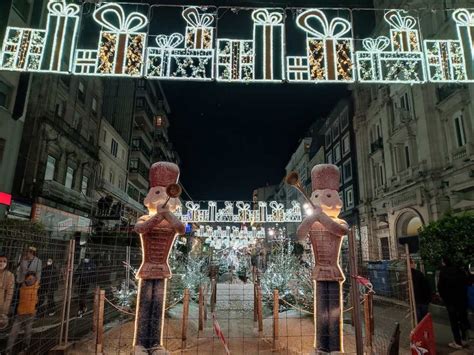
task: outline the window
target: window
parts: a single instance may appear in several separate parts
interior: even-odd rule
[[[346,133],[342,139],[342,154],[345,155],[349,153],[350,151],[350,138],[349,133]]]
[[[118,145],[117,141],[115,141],[112,137],[111,144],[111,154],[115,157],[117,157]]]
[[[411,164],[410,158],[410,154],[408,145],[405,145],[404,149],[405,157],[406,169],[410,168]]]
[[[409,99],[409,95],[408,92],[405,92],[400,98],[400,106],[403,110],[407,111],[411,111],[411,107]]]
[[[348,126],[349,122],[349,114],[347,109],[345,109],[342,113],[340,117],[341,125],[341,131],[346,127]]]
[[[119,177],[118,181],[118,185],[119,189],[123,190],[124,189],[124,185],[123,178],[121,177]]]
[[[341,148],[339,143],[338,143],[334,146],[333,150],[333,154],[334,162],[336,163],[340,161],[341,159]]]
[[[114,184],[114,173],[112,169],[109,169],[109,182],[112,184]]]
[[[105,129],[103,129],[102,136],[103,142],[105,143],[106,141],[107,133]]]
[[[332,164],[333,162],[332,152],[329,152],[326,156],[326,163],[328,164]]]
[[[464,126],[463,119],[463,115],[459,113],[454,119],[455,130],[457,147],[461,147],[465,145],[466,143],[465,131]]]
[[[124,160],[125,160],[125,151],[123,148],[121,151],[121,159]]]
[[[345,161],[343,165],[343,174],[344,182],[350,181],[352,178],[352,166],[351,159],[349,159]]]
[[[72,126],[74,129],[78,129],[80,125],[81,121],[81,116],[79,112],[75,111],[73,119]]]
[[[141,108],[142,107],[144,106],[144,99],[142,98],[137,98],[136,101],[136,106]]]
[[[78,90],[78,98],[83,104],[85,101],[85,87],[83,82],[81,81],[79,81]]]
[[[9,101],[11,90],[9,86],[3,82],[0,81],[0,107],[8,108]]]
[[[354,201],[353,190],[352,186],[350,187],[345,189],[345,205],[346,209],[349,209],[354,207]]]
[[[380,185],[384,185],[385,181],[384,183],[384,178],[383,165],[381,164],[379,164],[379,173]]]
[[[139,80],[138,81],[138,85],[137,83],[138,88],[142,89],[145,88],[145,80],[141,79]]]
[[[162,117],[160,116],[156,116],[156,120],[154,121],[156,121],[156,125],[157,127],[161,127],[162,125]]]
[[[97,116],[97,101],[95,97],[93,97],[92,100],[91,106],[92,114],[95,116]]]
[[[67,169],[66,173],[65,186],[67,188],[72,189],[73,185],[74,175],[74,170],[73,168],[68,166]]]
[[[380,239],[381,257],[382,260],[389,260],[390,258],[389,237],[383,237],[381,238]]]
[[[336,121],[334,125],[332,127],[332,133],[333,139],[337,138],[338,137],[340,132],[339,127],[339,121]]]
[[[56,103],[55,112],[55,117],[60,118],[64,117],[65,106],[65,102],[63,101],[58,101],[60,102]]]
[[[330,129],[327,133],[326,131],[325,138],[325,145],[328,146],[331,144],[331,133]]]
[[[132,170],[133,169],[138,169],[138,159],[131,159],[129,164],[129,168]]]
[[[86,195],[87,197],[88,185],[88,177],[86,176],[82,176],[81,186],[81,190],[82,194]]]
[[[54,180],[55,169],[56,159],[53,157],[49,155],[48,154],[46,168],[44,179],[45,180]]]

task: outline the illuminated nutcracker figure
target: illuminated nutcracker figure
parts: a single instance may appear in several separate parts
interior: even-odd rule
[[[315,332],[314,346],[318,351],[331,352],[343,352],[342,333],[342,283],[346,280],[339,264],[339,257],[343,236],[347,235],[349,228],[346,222],[338,218],[343,204],[339,196],[340,173],[337,166],[330,164],[321,164],[314,167],[311,172],[312,186],[312,193],[308,200],[313,208],[313,212],[303,220],[296,232],[300,240],[309,237],[312,246],[315,262],[315,267],[313,271],[314,302]],[[296,173],[291,173],[287,178],[287,183],[291,184],[304,193]]]
[[[140,234],[143,260],[137,274],[139,281],[139,290],[135,324],[134,345],[135,353],[160,349],[162,345],[167,280],[172,276],[168,262],[169,254],[176,236],[185,232],[185,227],[173,213],[179,203],[178,197],[182,190],[177,184],[179,176],[179,167],[171,162],[157,162],[150,167],[149,178],[150,188],[144,202],[150,214],[140,217],[135,227],[135,231]]]

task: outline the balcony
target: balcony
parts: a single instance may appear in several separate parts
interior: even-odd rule
[[[145,156],[146,160],[150,160],[151,159],[152,151],[146,144],[142,138],[133,138],[132,141],[131,146],[131,150],[134,151],[140,152]]]
[[[134,200],[124,191],[113,185],[108,181],[104,179],[102,179],[99,187],[117,198],[123,203],[126,205],[130,205],[133,209],[140,211],[144,213],[146,211],[143,205]]]
[[[91,212],[92,208],[92,199],[86,196],[80,192],[67,188],[63,185],[55,181],[51,180],[46,180],[43,184],[41,195],[44,197],[57,201],[66,205],[89,212]]]
[[[370,153],[373,154],[377,151],[383,149],[383,141],[382,137],[379,137],[379,138],[370,144]]]
[[[137,159],[135,160],[131,160],[130,163],[129,171],[130,175],[129,176],[131,181],[136,185],[143,189],[147,189],[148,188],[149,168],[143,164],[141,160]]]

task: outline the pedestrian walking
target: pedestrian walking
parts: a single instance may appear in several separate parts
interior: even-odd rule
[[[4,254],[0,254],[0,331],[6,328],[8,324],[8,316],[14,292],[15,281],[13,273],[7,270],[8,263],[8,259]]]
[[[7,354],[11,354],[19,333],[23,326],[25,332],[23,338],[23,348],[22,352],[25,354],[32,353],[27,351],[31,342],[32,328],[36,313],[36,309],[38,301],[38,294],[39,284],[38,284],[35,272],[28,271],[25,276],[24,282],[22,284],[19,291],[19,299],[16,316],[9,335],[6,352]]]
[[[55,312],[55,299],[54,301],[55,292],[58,288],[59,282],[59,273],[51,258],[49,258],[46,265],[42,271],[42,279],[40,291],[39,290],[40,296],[40,309],[37,313],[52,316],[54,316]]]
[[[87,310],[87,296],[91,285],[95,284],[96,276],[96,269],[95,265],[92,260],[88,258],[84,258],[80,264],[76,271],[77,289],[79,300],[79,308],[77,313],[78,317],[82,317]]]
[[[447,345],[455,349],[463,349],[463,340],[467,340],[468,336],[468,331],[470,327],[469,321],[467,315],[468,299],[467,295],[468,275],[463,269],[453,264],[451,260],[447,257],[443,257],[443,265],[440,271],[438,285],[438,290],[440,295],[446,306],[449,317],[452,333],[455,340]]]
[[[431,303],[432,296],[432,292],[431,287],[428,280],[422,272],[416,268],[416,264],[413,259],[410,259],[410,264],[412,276],[412,280],[415,300],[417,319],[419,323],[428,313],[429,303]]]

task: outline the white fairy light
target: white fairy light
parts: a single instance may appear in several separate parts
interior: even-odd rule
[[[417,23],[416,19],[411,16],[407,16],[405,10],[390,10],[385,13],[384,19],[390,26],[390,38],[383,36],[376,38],[367,38],[362,41],[364,50],[356,52],[356,61],[359,81],[369,83],[405,83],[412,84],[425,82],[425,59],[420,45],[419,32],[416,27]],[[391,51],[386,50],[389,45],[391,46]]]
[[[139,77],[143,75],[144,60],[147,37],[147,32],[137,32],[148,25],[148,19],[144,14],[137,12],[132,12],[126,15],[122,6],[117,3],[107,3],[96,8],[93,14],[94,20],[102,27],[96,52],[86,49],[77,49],[76,54],[74,73],[85,75]]]
[[[307,55],[303,56],[287,56],[287,79],[291,82],[308,82],[312,83],[323,82],[354,82],[353,38],[343,36],[350,32],[352,27],[349,21],[340,17],[335,17],[329,22],[325,13],[318,9],[308,9],[298,15],[296,21],[299,28],[306,32],[306,39],[305,43]]]
[[[292,201],[286,209],[284,204],[274,201],[268,202],[249,202],[239,201],[233,202],[229,201],[225,201],[223,206],[219,209],[216,201],[201,202],[206,208],[201,208],[201,203],[190,201],[184,202],[184,209],[181,205],[174,214],[184,223],[263,223],[267,222],[272,223],[297,222],[301,222],[302,218],[301,207],[297,201]],[[256,210],[251,208],[252,205],[256,206]]]
[[[182,15],[187,24],[184,36],[178,33],[174,33],[168,36],[164,35],[160,35],[156,37],[156,42],[159,47],[149,47],[147,50],[147,64],[146,77],[152,79],[182,80],[201,81],[209,81],[214,79],[214,35],[215,29],[212,25],[215,20],[214,15],[207,13],[202,13],[195,7],[188,7],[183,10]]]
[[[253,38],[250,40],[222,38],[217,40],[217,81],[236,82],[282,82],[284,79],[284,54],[285,50],[284,41],[284,9],[271,9],[263,8],[252,11],[253,29]],[[259,34],[262,34],[262,41],[259,41]],[[261,52],[259,46],[262,46]]]
[[[215,249],[230,248],[238,249],[248,247],[256,243],[257,241],[265,238],[265,228],[261,227],[260,228],[252,227],[250,229],[244,226],[240,228],[235,226],[229,227],[224,227],[218,226],[214,227],[210,226],[201,226],[195,233],[195,237],[204,238],[204,243]]]

